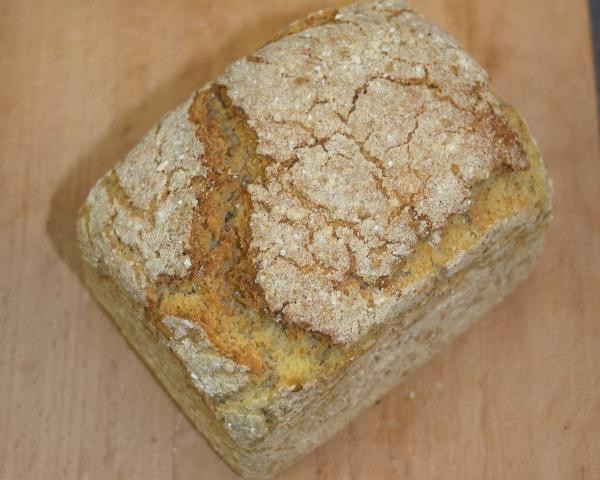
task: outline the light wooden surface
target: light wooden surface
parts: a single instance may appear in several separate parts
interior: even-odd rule
[[[326,0],[202,1],[12,1],[0,3],[0,479],[236,479],[179,411],[82,287],[74,235],[75,212],[94,181],[126,152],[159,117],[238,56],[246,54],[294,17],[331,2]],[[490,72],[500,95],[520,108],[536,136],[555,180],[556,216],[542,258],[528,283],[447,350],[379,402],[330,441],[283,474],[282,479],[600,479],[600,153],[586,2],[582,0],[419,0],[416,6],[456,36]]]

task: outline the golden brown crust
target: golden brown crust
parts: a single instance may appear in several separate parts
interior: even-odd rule
[[[176,294],[165,297],[160,307],[160,315],[166,317],[174,317],[180,319],[190,320],[201,329],[202,334],[206,336],[211,345],[223,356],[231,359],[239,365],[243,365],[256,374],[262,373],[263,365],[257,349],[253,349],[248,346],[242,346],[231,337],[223,334],[221,319],[225,316],[233,313],[220,305],[220,299],[216,291],[202,297],[192,295]]]
[[[231,105],[225,91],[215,84],[196,95],[189,109],[189,118],[197,127],[197,137],[206,147],[204,162],[209,166],[206,181],[199,184],[197,214],[194,219],[191,238],[194,243],[191,252],[195,267],[202,275],[212,277],[220,276],[244,295],[237,296],[241,302],[258,310],[266,308],[262,291],[255,281],[256,269],[248,255],[251,236],[248,219],[250,215],[251,203],[246,184],[260,182],[266,168],[266,158],[256,155],[255,134],[248,127],[242,112]]]

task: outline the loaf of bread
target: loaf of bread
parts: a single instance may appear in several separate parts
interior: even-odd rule
[[[246,478],[268,478],[332,435],[501,300],[526,277],[540,249],[551,214],[551,183],[531,135],[516,111],[493,96],[485,71],[448,35],[414,12],[406,2],[382,1],[322,11],[291,25],[263,48],[229,66],[221,77],[202,88],[157,124],[132,151],[94,186],[81,211],[78,228],[87,286],[196,427],[227,462]]]

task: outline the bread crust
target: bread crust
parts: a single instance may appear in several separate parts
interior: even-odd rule
[[[157,299],[158,284],[166,277],[183,278],[192,266],[189,254],[191,226],[194,209],[198,203],[194,189],[193,179],[207,175],[207,167],[201,163],[205,148],[196,135],[196,127],[188,118],[187,113],[193,98],[190,98],[174,111],[164,117],[127,156],[105,175],[92,189],[82,210],[78,224],[78,235],[84,261],[111,277],[141,305],[150,306]]]
[[[233,63],[218,79],[199,90],[175,110],[165,115],[131,152],[93,187],[82,209],[77,227],[88,286],[200,431],[232,466],[249,478],[267,478],[337,431],[359,411],[429,358],[506,295],[526,276],[538,254],[551,213],[552,185],[534,142],[518,114],[492,95],[486,73],[449,36],[414,12],[407,2],[381,1],[319,12],[292,25],[252,55]]]
[[[249,185],[253,206],[251,227],[258,282],[272,312],[282,312],[284,319],[327,335],[337,343],[355,342],[374,325],[387,322],[396,311],[399,292],[380,287],[400,261],[411,254],[417,241],[444,226],[450,215],[468,210],[472,187],[504,168],[527,168],[527,160],[514,131],[501,114],[499,101],[491,94],[486,73],[445,33],[414,12],[406,2],[386,2],[351,5],[328,17],[327,22],[287,35],[231,65],[217,82],[225,86],[234,105],[242,109],[257,135],[257,152],[270,160],[263,183]]]

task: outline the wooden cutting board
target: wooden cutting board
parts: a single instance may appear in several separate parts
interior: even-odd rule
[[[237,57],[248,53],[295,17],[333,2],[326,0],[126,1],[2,1],[0,11],[0,479],[232,479],[237,478],[192,427],[82,287],[74,233],[75,212],[96,179],[128,151],[158,118]],[[288,479],[600,479],[600,156],[587,7],[584,0],[419,0],[415,6],[453,34],[490,72],[499,95],[520,108],[537,138],[555,180],[556,214],[542,258],[526,284],[437,358],[399,386],[330,441],[280,476]]]

